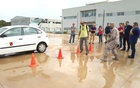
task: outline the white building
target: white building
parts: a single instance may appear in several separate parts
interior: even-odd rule
[[[29,17],[19,16],[15,16],[15,17],[11,19],[11,25],[29,25],[33,23],[37,25],[38,28],[38,25],[41,29],[47,32],[57,32],[61,31],[61,20],[53,19],[45,19],[39,18]]]
[[[40,26],[41,29],[44,30],[48,32],[60,32],[62,28],[61,27],[61,20],[53,19],[47,19],[47,22],[45,23],[41,23]]]
[[[129,21],[132,26],[133,22],[138,22],[140,25],[140,0],[124,0],[112,2],[108,2],[108,0],[104,2],[103,2],[87,4],[86,6],[78,7],[74,8],[64,9],[62,11],[62,29],[65,30],[70,29],[72,23],[75,23],[77,28],[81,27],[80,26],[80,21],[82,20],[84,21],[90,26],[95,22],[97,26],[102,25],[104,28],[108,22],[114,22],[117,27],[119,26],[119,23],[126,23],[124,22]]]

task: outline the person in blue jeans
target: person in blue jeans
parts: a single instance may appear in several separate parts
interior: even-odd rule
[[[139,35],[140,32],[138,31],[140,31],[138,27],[138,23],[136,22],[134,22],[133,25],[133,27],[130,32],[130,36],[129,40],[132,52],[131,55],[127,56],[129,57],[127,58],[134,59],[136,50],[135,47],[136,44],[138,40],[140,33]]]
[[[71,29],[71,33],[70,37],[69,44],[73,43],[74,45],[75,37],[75,32],[76,30],[75,23],[73,23]]]
[[[119,39],[120,43],[118,48],[122,48],[122,45],[123,37],[124,28],[121,22],[119,25],[118,32],[119,30]]]
[[[101,25],[100,25],[98,29],[99,41],[99,43],[102,43],[102,41],[103,29]]]

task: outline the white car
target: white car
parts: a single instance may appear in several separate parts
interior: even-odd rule
[[[41,53],[45,52],[47,47],[48,47],[49,43],[48,37],[47,36],[45,32],[40,29],[35,27],[25,26],[8,26],[0,28],[0,55],[3,55],[13,53],[28,51],[33,51],[37,50],[40,54]]]

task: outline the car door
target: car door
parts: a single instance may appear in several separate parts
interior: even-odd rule
[[[23,28],[24,36],[23,40],[24,42],[24,46],[25,44],[24,48],[26,51],[35,50],[36,50],[37,45],[40,40],[41,42],[40,37],[41,39],[41,33],[39,33],[37,29],[32,27],[23,27],[22,30]]]
[[[8,30],[2,34],[0,34],[4,36],[2,37],[0,37],[1,44],[0,45],[1,45],[0,48],[0,54],[3,54],[12,53],[24,51],[23,46],[22,48],[23,44],[23,40],[21,27],[15,27],[17,28],[12,28]]]

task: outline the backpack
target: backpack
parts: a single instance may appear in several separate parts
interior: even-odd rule
[[[87,35],[88,33],[88,26],[86,25]],[[80,29],[81,31],[81,27],[80,25]]]
[[[86,24],[86,30],[88,30],[88,26]],[[81,27],[80,25],[80,29],[81,31]]]

